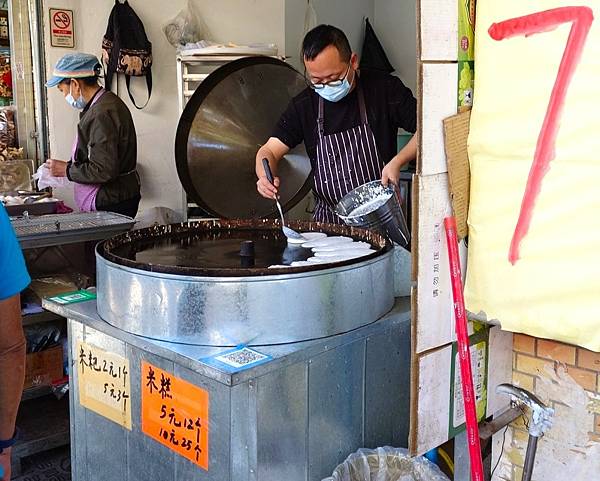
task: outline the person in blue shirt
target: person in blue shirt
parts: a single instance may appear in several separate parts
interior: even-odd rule
[[[5,209],[0,202],[0,481],[10,481],[10,464],[11,447],[14,443],[15,433],[15,422],[24,382],[26,344],[21,319],[20,292],[28,286],[31,280],[26,268],[22,252]]]

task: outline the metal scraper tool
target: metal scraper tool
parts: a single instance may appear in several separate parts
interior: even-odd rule
[[[288,239],[292,239],[298,241],[303,240],[307,240],[302,235],[290,228],[286,226],[282,209],[277,194],[275,200],[281,218],[282,224],[282,230],[284,234]],[[265,174],[270,183],[274,185],[274,179],[270,167],[268,160],[263,157],[262,161]]]

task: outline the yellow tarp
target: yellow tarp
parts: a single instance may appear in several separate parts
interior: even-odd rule
[[[568,342],[600,352],[600,1],[577,2],[576,10],[559,10],[491,29],[495,37],[510,34],[510,29],[543,31],[527,37],[521,34],[500,40],[492,38],[488,29],[495,23],[556,8],[574,6],[572,1],[479,0],[477,4],[475,93],[469,141],[471,169],[471,194],[469,216],[469,255],[465,294],[468,310],[499,321],[503,329]],[[513,265],[509,260],[509,252],[540,133],[573,22],[567,22],[568,18],[579,18],[578,29],[573,40],[584,40],[581,57],[573,65],[570,85],[555,93],[566,92],[562,114],[554,116],[558,123],[554,154],[533,208],[529,228],[520,245],[520,258]],[[593,12],[594,19],[586,36],[580,33]],[[553,19],[566,22],[552,29],[548,28]]]

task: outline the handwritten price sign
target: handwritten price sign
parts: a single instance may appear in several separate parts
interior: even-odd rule
[[[145,434],[206,470],[208,470],[209,404],[209,396],[208,392],[146,362],[142,362],[142,429]]]
[[[600,139],[598,135],[596,106],[600,104],[600,58],[597,53],[600,43],[599,2],[585,2],[575,5],[569,0],[548,0],[541,5],[517,0],[480,0],[477,5],[476,57],[477,79],[469,145],[472,174],[470,213],[469,261],[465,294],[468,310],[499,321],[504,329],[560,340],[600,351],[600,333],[593,326],[600,322],[597,275],[600,269],[600,224],[597,220],[600,203],[597,186],[600,181]]]
[[[81,405],[97,413],[130,430],[131,426],[130,372],[128,359],[101,349],[85,342],[78,342],[76,347],[77,351],[77,368],[79,376],[79,400]]]

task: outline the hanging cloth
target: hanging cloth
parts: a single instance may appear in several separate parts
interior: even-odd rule
[[[368,18],[365,19],[365,34],[360,64],[360,70],[376,70],[391,73],[395,71],[388,58],[383,47],[370,23]]]

